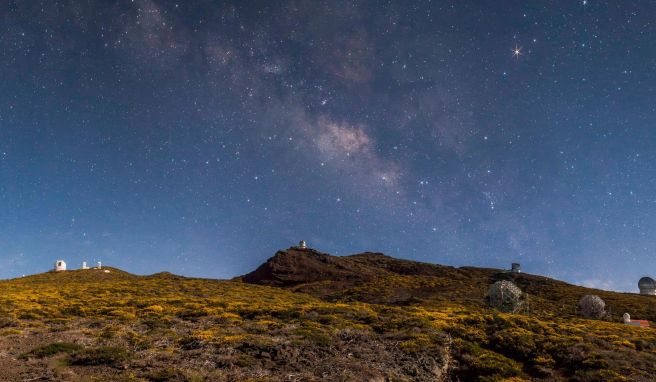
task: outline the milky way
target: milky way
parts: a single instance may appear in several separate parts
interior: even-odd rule
[[[280,249],[304,239],[317,250],[342,255],[368,250],[403,258],[444,264],[506,268],[519,261],[525,271],[560,278],[574,283],[620,290],[635,290],[638,277],[656,273],[656,4],[651,1],[503,1],[430,1],[366,2],[342,1],[236,2],[135,0],[131,1],[18,1],[0,6],[0,57],[0,278],[47,270],[59,257],[74,265],[98,261],[140,274],[165,270],[188,275],[226,278],[245,273]]]

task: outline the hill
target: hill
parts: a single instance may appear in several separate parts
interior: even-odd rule
[[[0,380],[117,381],[518,381],[652,381],[656,370],[656,334],[654,329],[630,327],[619,323],[619,316],[626,310],[636,318],[656,320],[652,297],[593,290],[534,275],[507,273],[499,270],[467,267],[457,268],[396,259],[376,253],[337,257],[309,249],[292,248],[279,252],[253,272],[231,281],[188,278],[167,273],[139,277],[117,269],[52,272],[0,282],[0,362]],[[485,296],[491,282],[509,278],[530,295],[530,314],[506,314],[487,308]],[[612,314],[605,320],[587,320],[576,316],[575,305],[583,294],[597,294],[607,302]]]
[[[483,308],[487,306],[485,297],[491,284],[500,280],[512,281],[530,296],[530,307],[533,315],[571,317],[576,316],[576,308],[581,296],[588,294],[600,295],[609,306],[611,316],[619,320],[624,312],[630,312],[635,317],[656,321],[656,301],[655,297],[629,293],[619,293],[576,286],[551,278],[523,273],[512,273],[497,269],[469,267],[458,268],[392,258],[383,254],[369,252],[341,257],[333,256],[310,249],[292,248],[277,253],[254,271],[238,278],[248,283],[276,286],[298,292],[307,293],[328,301],[357,301],[380,304],[396,305],[419,304],[423,306],[440,307],[452,305],[474,308]]]

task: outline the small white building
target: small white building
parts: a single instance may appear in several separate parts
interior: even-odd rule
[[[303,240],[301,240],[298,245],[298,248],[302,249],[306,249],[307,247],[307,245],[305,241]]]
[[[58,272],[59,271],[66,271],[66,265],[65,261],[61,260],[57,260],[55,263],[55,265],[54,270]]]
[[[650,327],[650,322],[646,320],[633,320],[628,313],[624,313],[623,317],[623,321],[625,325],[641,327]]]
[[[82,264],[82,268],[80,268],[84,270],[88,269],[89,269],[89,268],[86,261],[83,261]]]

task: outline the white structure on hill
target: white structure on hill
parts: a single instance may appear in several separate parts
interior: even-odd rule
[[[101,261],[98,261],[97,264],[97,269],[102,269],[102,265]]]
[[[656,281],[650,277],[643,277],[639,280],[638,284],[640,292],[640,294],[645,295],[656,295]]]
[[[511,272],[514,273],[521,273],[521,267],[519,263],[512,263],[511,266]]]
[[[80,268],[84,270],[88,269],[89,269],[89,268],[86,261],[83,261],[82,264],[82,268]]]
[[[66,271],[66,265],[65,261],[61,260],[57,260],[55,263],[54,271]]]
[[[305,241],[303,240],[301,240],[298,245],[298,248],[302,249],[306,249],[307,247],[307,245]]]

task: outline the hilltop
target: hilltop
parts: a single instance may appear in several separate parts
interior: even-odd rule
[[[500,280],[512,281],[530,296],[532,314],[543,316],[575,316],[575,309],[582,295],[593,294],[601,296],[611,309],[610,313],[619,319],[624,312],[631,312],[633,316],[656,321],[656,301],[654,297],[630,293],[620,293],[577,286],[546,277],[524,273],[511,273],[501,269],[469,267],[458,268],[393,258],[380,253],[367,252],[344,257],[332,256],[315,250],[292,247],[278,252],[254,271],[237,279],[249,283],[275,286],[298,292],[303,292],[328,301],[359,301],[371,303],[394,305],[417,304],[436,307],[452,305],[483,309],[487,305],[485,297],[491,284]]]
[[[635,318],[656,320],[653,297],[594,290],[535,275],[510,273],[496,269],[467,267],[459,268],[395,259],[376,252],[337,257],[314,250],[293,247],[278,253],[252,272],[230,281],[188,278],[164,272],[149,276],[136,276],[118,269],[51,272],[0,282],[0,350],[0,380],[117,381],[467,381],[561,381],[651,381],[656,369],[656,335],[654,329],[630,327],[619,323],[621,314],[628,310]],[[511,280],[530,295],[530,314],[507,314],[488,309],[485,296],[490,285],[497,280]],[[600,295],[612,312],[606,320],[588,320],[577,317],[575,307],[584,294]]]

